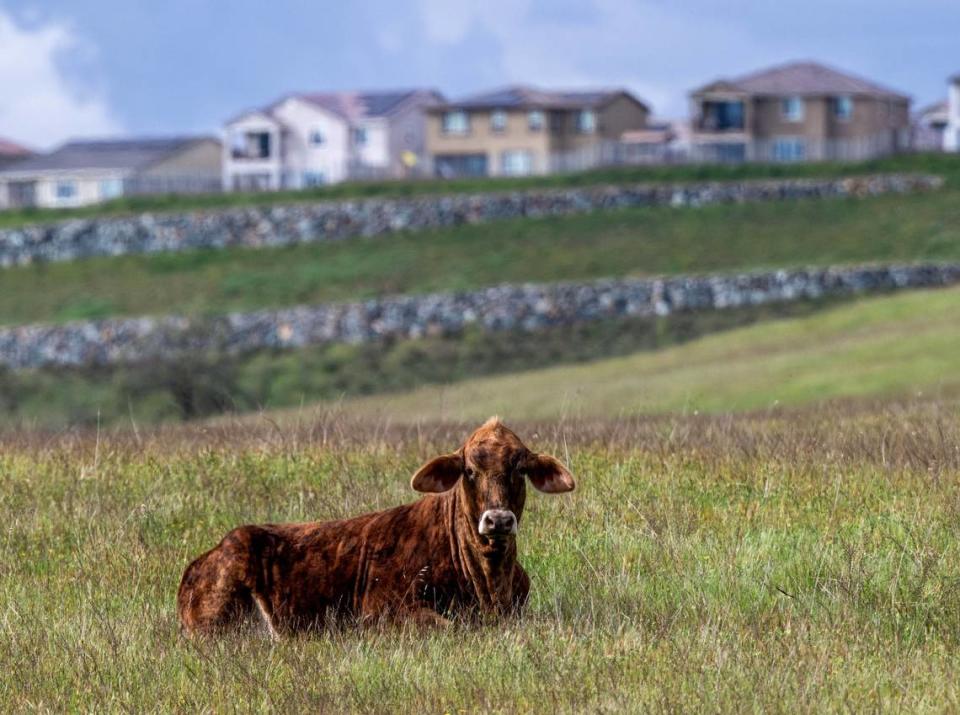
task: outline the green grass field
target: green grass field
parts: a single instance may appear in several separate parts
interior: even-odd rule
[[[239,523],[339,518],[414,499],[407,480],[422,459],[457,446],[468,426],[400,430],[381,424],[324,419],[293,427],[227,425],[119,434],[6,434],[0,452],[0,670],[0,711],[53,711],[588,712],[784,712],[865,711],[948,712],[960,708],[960,486],[960,422],[955,408],[930,404],[865,413],[819,410],[763,419],[678,418],[600,423],[556,422],[515,426],[532,447],[564,456],[578,479],[578,491],[558,498],[531,494],[519,535],[520,559],[532,576],[531,600],[523,620],[431,631],[359,630],[348,626],[321,636],[270,640],[258,633],[193,643],[178,637],[174,606],[178,578],[187,561]]]
[[[379,197],[400,197],[432,194],[505,191],[539,188],[555,188],[650,181],[702,181],[762,178],[845,176],[879,172],[910,171],[938,173],[953,178],[960,173],[960,159],[951,155],[933,154],[929,155],[904,155],[857,163],[831,163],[744,165],[690,165],[621,167],[542,177],[367,182],[349,183],[307,190],[264,193],[236,193],[193,196],[179,195],[127,197],[95,206],[67,210],[37,209],[0,212],[0,228],[12,227],[64,219],[153,212],[197,210],[322,200]]]
[[[594,417],[671,412],[729,412],[808,404],[829,399],[908,395],[917,392],[951,394],[960,388],[960,288],[935,291],[922,291],[862,300],[801,318],[762,323],[705,337],[690,343],[653,352],[459,382],[451,385],[426,387],[397,395],[379,395],[341,402],[339,407],[351,413],[409,421],[440,419],[475,420],[496,412],[526,419],[547,419],[558,416]]]
[[[879,261],[960,260],[960,189],[920,195],[721,206],[693,209],[645,208],[561,218],[529,219],[372,239],[259,250],[244,249],[98,259],[4,270],[0,299],[0,324],[173,312],[206,314],[325,301],[360,299],[381,294],[465,290],[506,282],[580,280],[611,276],[742,270]]]

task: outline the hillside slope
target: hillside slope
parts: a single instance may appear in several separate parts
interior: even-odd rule
[[[476,420],[497,412],[513,419],[550,418],[565,415],[592,416],[674,411],[734,411],[803,404],[832,398],[880,396],[960,388],[960,288],[933,292],[926,291],[865,300],[800,319],[771,322],[723,333],[663,351],[469,381],[444,387],[431,387],[393,396],[364,398],[345,402],[342,407],[350,413],[386,415],[400,421],[443,418]]]
[[[94,259],[62,264],[41,264],[3,271],[0,298],[0,324],[162,313],[217,313],[320,302],[361,299],[384,294],[468,290],[506,282],[552,282],[634,275],[721,272],[814,265],[960,259],[960,190],[951,189],[927,194],[854,199],[715,206],[700,209],[642,208],[557,218],[525,219],[368,239],[257,250],[245,249]]]

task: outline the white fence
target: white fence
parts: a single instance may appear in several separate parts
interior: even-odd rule
[[[796,137],[736,142],[653,143],[649,144],[612,141],[602,142],[576,151],[552,153],[548,159],[547,173],[559,173],[580,171],[607,166],[724,163],[794,163],[808,161],[861,161],[889,155],[908,150],[910,142],[906,132],[889,132],[871,136],[842,139],[814,140]]]

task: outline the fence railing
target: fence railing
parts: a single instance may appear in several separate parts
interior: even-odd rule
[[[636,143],[617,141],[605,141],[574,151],[552,153],[547,160],[546,173],[556,173],[580,171],[607,166],[697,163],[793,163],[807,161],[863,161],[908,150],[910,143],[909,132],[892,131],[874,135],[841,139],[814,140],[798,137],[730,142],[700,139],[687,143]]]

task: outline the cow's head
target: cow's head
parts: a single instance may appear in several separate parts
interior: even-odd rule
[[[412,487],[419,492],[444,492],[457,487],[460,491],[461,503],[482,538],[489,542],[508,541],[517,531],[525,502],[527,478],[538,491],[549,493],[569,492],[575,488],[574,479],[568,470],[553,456],[531,452],[512,431],[495,418],[491,418],[471,435],[460,449],[450,454],[434,458],[419,469],[411,480]]]

